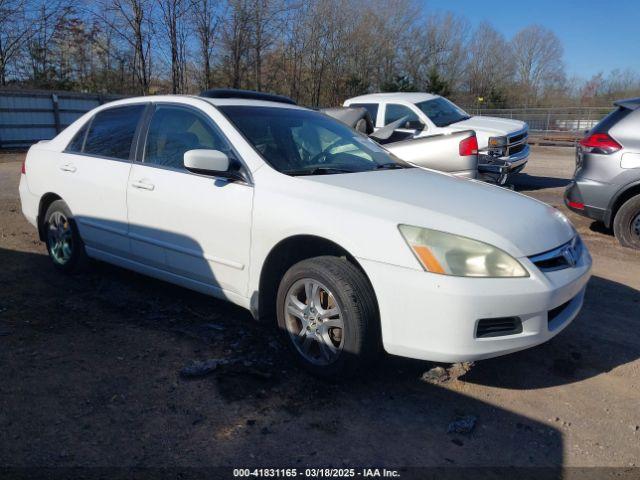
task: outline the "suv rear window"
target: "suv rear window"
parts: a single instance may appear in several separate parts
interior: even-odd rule
[[[139,121],[146,106],[141,104],[107,109],[96,114],[92,121],[84,143],[83,153],[123,160],[129,160],[132,144]]]
[[[624,119],[632,110],[622,107],[618,107],[606,116],[594,127],[592,129],[590,133],[606,133],[616,124]]]

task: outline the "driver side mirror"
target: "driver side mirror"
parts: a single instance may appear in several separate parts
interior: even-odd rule
[[[407,120],[404,125],[403,128],[408,129],[422,131],[426,126],[422,121],[418,120]]]
[[[244,180],[241,174],[233,168],[233,160],[226,154],[218,150],[202,149],[195,149],[184,152],[183,161],[185,169],[197,174],[216,176],[236,180]]]

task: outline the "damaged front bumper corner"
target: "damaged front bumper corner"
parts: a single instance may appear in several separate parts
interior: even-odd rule
[[[530,152],[530,146],[526,145],[520,152],[507,157],[495,157],[482,152],[479,156],[478,173],[480,178],[484,180],[491,181],[501,185],[505,184],[510,176],[520,172],[525,168]]]

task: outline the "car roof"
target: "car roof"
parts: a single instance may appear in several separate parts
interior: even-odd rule
[[[272,101],[235,98],[209,98],[197,96],[192,98],[198,98],[206,101],[215,106],[254,106],[270,107],[285,108],[303,110],[309,110],[305,108],[297,105],[288,103]]]
[[[103,105],[108,106],[126,105],[144,102],[171,102],[180,99],[195,99],[201,101],[207,102],[215,106],[254,106],[271,107],[307,110],[306,108],[288,103],[260,100],[236,98],[209,98],[193,95],[153,95],[149,96],[140,96],[121,99]]]
[[[639,108],[640,108],[640,97],[635,97],[637,98],[631,98],[619,100],[615,102],[614,103],[615,106],[626,108],[630,110],[635,110]]]
[[[363,95],[351,98],[345,101],[350,103],[359,102],[372,102],[376,103],[386,101],[403,101],[411,103],[416,103],[437,98],[440,96],[424,92],[391,92],[389,93],[376,93]]]

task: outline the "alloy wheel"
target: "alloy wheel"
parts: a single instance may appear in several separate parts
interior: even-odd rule
[[[71,225],[68,219],[62,212],[56,211],[51,216],[48,223],[47,236],[47,242],[51,256],[55,263],[62,265],[67,264],[71,258],[73,253],[73,234]]]
[[[299,353],[308,361],[316,365],[329,365],[337,360],[342,350],[344,343],[344,323],[341,310],[335,297],[331,291],[319,281],[309,278],[304,278],[295,282],[287,291],[285,303],[285,324],[291,340]]]
[[[632,234],[633,234],[640,239],[640,213],[632,220],[631,225],[631,230]]]

